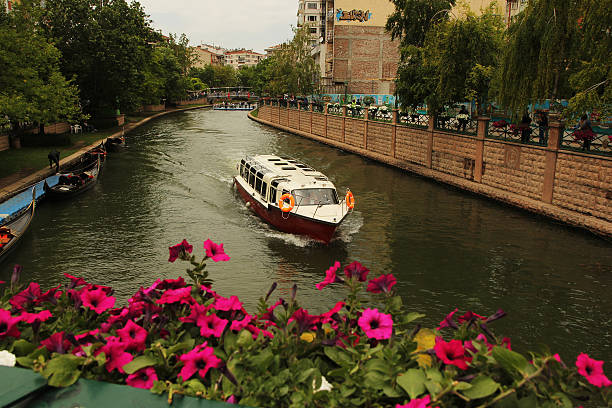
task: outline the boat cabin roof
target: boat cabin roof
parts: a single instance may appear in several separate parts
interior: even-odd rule
[[[248,168],[256,170],[257,176],[262,178],[263,181],[268,183],[277,188],[282,188],[289,190],[304,188],[336,188],[326,176],[307,165],[289,157],[272,155],[258,155],[256,156],[247,156],[240,162]]]

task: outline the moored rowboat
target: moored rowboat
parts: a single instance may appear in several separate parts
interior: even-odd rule
[[[241,197],[260,217],[281,231],[294,234],[305,235],[322,242],[329,243],[338,227],[353,208],[355,204],[353,194],[349,191],[341,200],[333,183],[321,173],[294,159],[272,155],[259,155],[242,159],[237,165],[238,174],[234,177],[234,182]]]
[[[16,246],[29,226],[34,215],[36,205],[35,190],[33,188],[33,197],[29,206],[13,216],[4,224],[0,228],[0,262],[2,262],[6,257]]]

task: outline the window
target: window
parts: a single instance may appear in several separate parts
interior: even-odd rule
[[[262,197],[266,200],[267,184],[266,182],[262,182],[261,190],[260,193]]]
[[[254,172],[250,172],[249,177],[249,183],[251,187],[254,187],[255,183],[255,176]]]
[[[307,3],[307,8],[310,9],[317,9],[317,3]]]
[[[267,200],[273,203],[276,203],[276,188],[271,186],[269,192],[269,200]]]
[[[308,21],[315,22],[317,21],[317,16],[308,16]]]
[[[295,198],[296,202],[296,205],[318,205],[337,204],[339,203],[338,199],[337,194],[334,189],[326,188],[313,188],[307,189],[292,190],[292,194]]]
[[[317,33],[317,28],[310,28],[310,33],[315,34]]]

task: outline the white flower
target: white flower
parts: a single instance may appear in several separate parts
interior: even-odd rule
[[[11,367],[15,366],[16,360],[16,356],[13,354],[5,350],[1,350],[3,351],[0,351],[0,366],[4,366]]]
[[[315,390],[315,393],[321,391],[331,391],[332,387],[333,387],[332,384],[329,383],[323,375],[321,378],[322,381],[319,389]],[[315,386],[315,382],[313,379],[313,389]]]

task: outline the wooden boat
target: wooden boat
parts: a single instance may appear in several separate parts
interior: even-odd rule
[[[34,215],[36,204],[35,189],[33,189],[33,197],[31,203],[21,211],[15,214],[0,227],[0,261],[1,263],[16,246],[29,226]]]
[[[126,143],[124,135],[119,137],[111,137],[107,138],[104,144],[106,151],[111,152],[118,152],[122,150],[126,147]]]
[[[239,193],[248,206],[263,219],[281,231],[294,234],[305,235],[328,244],[338,227],[353,208],[355,203],[353,194],[349,190],[341,200],[333,183],[321,173],[294,159],[272,155],[259,155],[242,159],[237,165],[238,174],[233,179]]]
[[[97,181],[101,171],[101,160],[100,155],[96,155],[97,157],[95,164],[78,172],[73,172],[60,175],[58,183],[51,188],[46,182],[43,187],[45,192],[45,198],[52,200],[57,200],[70,198],[91,189]]]

